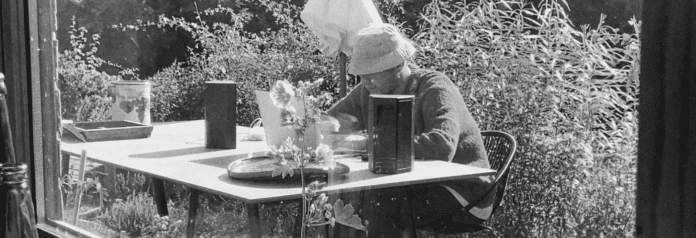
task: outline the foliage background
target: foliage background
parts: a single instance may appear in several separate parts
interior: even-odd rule
[[[595,236],[625,237],[633,234],[635,187],[638,80],[640,21],[624,19],[623,25],[611,26],[604,24],[618,15],[600,16],[590,25],[574,24],[566,6],[574,4],[560,0],[544,0],[526,4],[497,4],[490,0],[471,3],[436,1],[424,5],[422,1],[376,1],[388,21],[401,26],[418,47],[418,54],[414,61],[423,67],[443,71],[459,85],[471,111],[483,130],[503,130],[515,136],[519,144],[505,203],[495,215],[492,224],[504,237]],[[205,80],[236,80],[240,89],[237,103],[240,125],[259,117],[252,90],[267,89],[270,82],[280,79],[300,80],[322,78],[328,79],[322,89],[337,95],[336,81],[337,77],[336,61],[316,52],[316,39],[298,20],[299,6],[293,1],[262,0],[208,9],[203,1],[198,4],[199,14],[163,15],[154,20],[122,20],[100,29],[136,35],[157,32],[186,35],[190,41],[182,55],[154,72],[141,72],[140,77],[154,82],[152,113],[155,121],[202,119],[201,96]],[[82,94],[65,90],[63,105],[75,105],[71,98],[86,98]],[[82,83],[96,81],[77,79],[65,73],[60,76],[67,81]],[[107,71],[107,65],[87,69],[95,74]],[[143,19],[161,13],[143,8]],[[273,229],[274,234],[287,234],[285,229]],[[627,6],[634,8],[629,2],[616,0]],[[145,1],[131,4],[150,4],[154,1]],[[74,71],[83,69],[65,64]],[[82,49],[72,44],[72,52]],[[105,73],[100,80],[112,77]],[[190,6],[182,3],[178,10]],[[61,61],[71,62],[69,56]],[[98,91],[102,88],[86,87]]]
[[[509,237],[552,236],[588,237],[605,236],[618,237],[631,236],[633,231],[634,207],[637,118],[636,111],[638,90],[639,22],[632,21],[636,34],[622,33],[600,21],[595,29],[585,25],[576,30],[564,10],[563,1],[547,1],[537,5],[516,5],[504,6],[482,2],[469,4],[432,4],[427,6],[421,24],[422,29],[413,39],[422,47],[416,60],[420,65],[446,72],[459,84],[471,110],[483,130],[503,130],[515,136],[519,144],[505,206],[494,218],[496,229]]]
[[[182,30],[166,28],[151,28],[146,31],[125,31],[111,26],[121,24],[126,25],[158,20],[158,16],[178,17],[195,22],[196,10],[213,8],[219,5],[237,10],[246,9],[253,17],[244,27],[244,31],[257,33],[266,30],[279,30],[283,26],[276,24],[274,14],[266,10],[262,3],[267,1],[244,0],[78,0],[57,0],[59,52],[70,49],[68,33],[73,15],[79,27],[85,27],[90,33],[102,36],[102,50],[97,53],[99,57],[127,68],[137,68],[143,78],[151,76],[176,61],[183,62],[190,56],[186,48],[195,45],[195,41],[191,35]],[[606,21],[609,26],[620,28],[622,32],[630,32],[634,29],[626,22],[633,16],[640,18],[640,1],[630,0],[568,0],[570,19],[577,24],[597,24],[600,14],[603,13],[609,16]],[[426,4],[433,0],[374,0],[382,12],[399,20],[415,30],[421,12]],[[284,0],[297,7],[302,7],[307,0]],[[227,18],[221,16],[208,18],[207,22],[226,22]],[[111,74],[116,74],[118,70],[110,67],[105,67],[101,70]],[[531,0],[532,3],[537,4],[545,0]],[[448,0],[444,2],[459,2],[452,0]]]
[[[110,113],[111,101],[108,96],[108,87],[111,82],[119,80],[118,76],[109,75],[105,72],[99,70],[107,61],[97,56],[99,42],[99,35],[88,36],[88,32],[84,27],[76,28],[74,20],[68,32],[70,36],[70,43],[71,47],[60,54],[58,62],[58,71],[60,78],[58,86],[61,92],[61,111],[62,119],[67,119],[77,121],[90,121],[105,120],[110,117]]]

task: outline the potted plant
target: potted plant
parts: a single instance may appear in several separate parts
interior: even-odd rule
[[[111,120],[126,120],[141,123],[147,125],[151,124],[150,108],[151,100],[151,83],[148,81],[126,80],[112,82],[113,102],[111,109]]]

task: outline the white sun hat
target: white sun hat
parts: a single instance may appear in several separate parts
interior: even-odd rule
[[[362,75],[380,72],[389,69],[398,65],[410,58],[415,54],[415,48],[411,42],[405,38],[395,26],[388,24],[379,23],[363,28],[356,32],[353,54],[350,61],[348,72],[355,75]]]

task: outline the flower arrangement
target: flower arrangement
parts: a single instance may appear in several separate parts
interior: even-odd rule
[[[302,186],[302,220],[301,237],[305,237],[306,227],[328,225],[333,226],[337,223],[368,232],[359,216],[355,214],[353,206],[345,203],[338,198],[332,206],[328,201],[328,196],[324,193],[317,195],[324,183],[312,182],[306,187],[304,169],[309,162],[324,165],[328,169],[333,169],[335,165],[333,157],[333,152],[328,145],[320,144],[314,148],[306,142],[306,133],[308,128],[327,123],[334,131],[338,131],[339,125],[337,121],[328,120],[322,121],[322,112],[319,108],[332,100],[327,92],[316,97],[312,94],[324,80],[320,79],[313,82],[300,81],[297,87],[292,86],[287,80],[279,80],[272,86],[270,95],[274,105],[281,109],[281,124],[294,129],[298,139],[288,138],[279,148],[271,146],[270,156],[277,160],[271,176],[280,176],[294,176],[293,166],[299,166]],[[294,107],[289,104],[293,98],[299,98],[305,105],[304,115],[298,115]],[[289,164],[289,159],[297,163]]]

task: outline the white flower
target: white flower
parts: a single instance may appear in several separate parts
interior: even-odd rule
[[[333,150],[331,150],[329,146],[325,144],[320,144],[315,151],[316,156],[315,161],[322,163],[327,165],[329,169],[333,169],[335,166],[335,161],[333,157]]]
[[[294,89],[292,85],[286,80],[278,80],[275,84],[271,89],[270,95],[274,105],[280,108],[286,108],[289,104],[292,99],[295,95]]]

